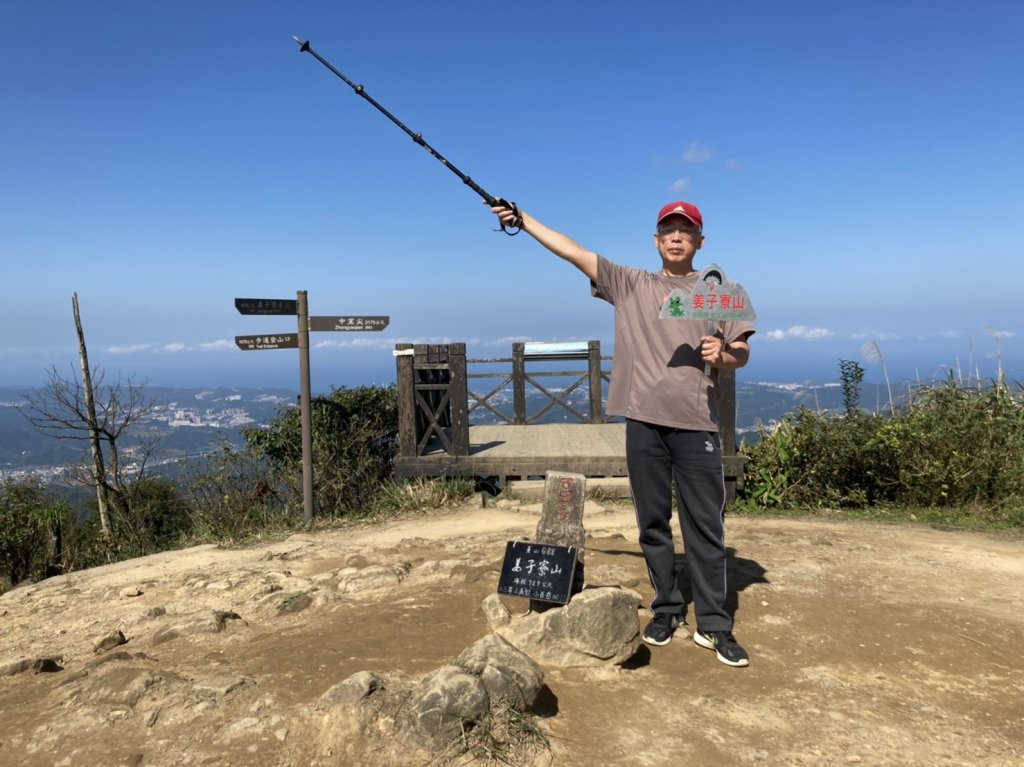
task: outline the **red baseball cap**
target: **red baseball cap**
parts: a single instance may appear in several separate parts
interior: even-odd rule
[[[672,215],[681,215],[688,219],[702,230],[702,217],[700,212],[696,206],[690,203],[682,201],[676,201],[665,205],[659,212],[657,222],[658,226],[665,218]]]

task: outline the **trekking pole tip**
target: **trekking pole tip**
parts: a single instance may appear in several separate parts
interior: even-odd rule
[[[300,46],[300,51],[304,51],[308,49],[308,44],[309,46],[308,40],[304,41],[297,36],[291,36],[295,42]]]

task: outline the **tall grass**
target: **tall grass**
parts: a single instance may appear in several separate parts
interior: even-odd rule
[[[1020,384],[1009,384],[1001,377],[989,382],[959,377],[950,372],[946,378],[909,387],[907,398],[885,415],[850,408],[842,417],[798,409],[773,429],[762,428],[757,443],[740,446],[748,461],[739,503],[749,510],[792,508],[883,510],[903,509],[908,515],[977,526],[1024,527],[1024,398]],[[859,383],[856,369],[841,368],[844,384]]]

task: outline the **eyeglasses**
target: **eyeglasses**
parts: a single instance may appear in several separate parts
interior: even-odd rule
[[[674,233],[678,233],[684,236],[692,239],[700,237],[701,231],[692,225],[680,224],[666,224],[657,228],[657,235],[660,237],[667,237]]]

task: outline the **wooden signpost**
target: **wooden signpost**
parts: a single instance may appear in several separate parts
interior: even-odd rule
[[[389,325],[389,316],[344,316],[310,317],[308,313],[307,291],[297,291],[297,299],[235,298],[234,303],[239,313],[245,315],[297,315],[297,332],[243,336],[235,336],[236,347],[245,351],[299,348],[300,376],[300,414],[302,438],[304,519],[308,524],[314,516],[313,489],[311,403],[311,393],[309,355],[309,331],[382,331]]]

